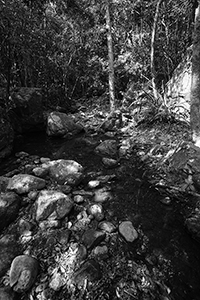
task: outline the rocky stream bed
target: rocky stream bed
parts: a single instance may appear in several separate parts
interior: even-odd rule
[[[160,194],[147,180],[144,166],[133,147],[123,142],[120,137],[112,134],[82,135],[72,139],[50,139],[45,134],[28,136],[18,148],[18,152],[1,164],[0,177],[1,196],[0,201],[0,300],[55,300],[72,299],[107,300],[111,299],[172,300],[200,300],[200,263],[199,244],[191,238],[184,226],[184,220],[180,210],[180,204]]]

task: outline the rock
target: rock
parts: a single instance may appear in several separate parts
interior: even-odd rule
[[[119,231],[120,233],[124,238],[127,242],[132,242],[138,238],[138,234],[134,227],[133,228],[132,222],[128,221],[126,221],[122,222],[119,226]]]
[[[8,177],[0,176],[0,192],[5,192],[7,188],[9,182],[9,178]]]
[[[13,148],[14,134],[13,129],[8,118],[5,116],[7,115],[5,111],[1,108],[0,109],[0,161],[11,154]]]
[[[75,195],[74,198],[73,198],[75,203],[79,204],[84,202],[84,197],[81,195]]]
[[[11,109],[10,113],[10,117],[12,121],[12,126],[16,132],[29,132],[40,131],[44,130],[44,118],[43,113],[42,94],[42,90],[38,88],[31,88],[23,87],[14,91],[11,95],[11,97],[15,105],[15,107]]]
[[[84,129],[82,125],[77,122],[76,121],[73,117],[68,115],[64,113],[58,112],[52,112],[48,115],[47,120],[47,135],[52,136],[61,136],[61,137],[68,134],[73,135],[77,134],[83,131],[84,131]]]
[[[42,164],[45,163],[49,162],[50,160],[50,158],[42,157],[41,156],[40,161]]]
[[[46,177],[48,173],[48,169],[40,167],[34,167],[32,171],[34,175],[38,177],[45,178]]]
[[[83,171],[83,167],[78,163],[76,161],[70,160],[59,159],[59,160],[50,161],[49,163],[43,164],[42,163],[42,167],[47,168],[49,169],[49,173],[50,177],[51,177],[60,184],[76,185],[82,180],[83,176],[82,171]]]
[[[23,174],[19,174],[12,177],[9,182],[7,189],[11,191],[15,191],[18,194],[23,194],[28,193],[33,190],[39,190],[45,187],[46,183],[43,179],[36,177],[32,175]]]
[[[4,193],[0,193],[0,231],[7,226],[13,221],[14,221],[17,216],[19,211],[20,205],[21,200],[18,195],[13,192],[8,192]]]
[[[99,231],[93,229],[89,229],[88,231],[87,229],[83,235],[82,239],[83,243],[86,247],[87,249],[91,249],[95,247],[101,243],[105,238],[106,236],[105,232]]]
[[[12,262],[9,275],[10,279],[10,286],[12,287],[14,291],[19,292],[24,292],[30,289],[34,283],[36,279],[38,272],[38,261],[34,258],[30,256],[26,255],[22,255],[15,257],[15,258]]]
[[[113,199],[111,198],[113,198],[111,193],[108,189],[104,187],[104,188],[99,189],[95,191],[94,200],[95,202],[99,202],[102,203],[108,201]]]
[[[98,187],[100,185],[100,181],[96,180],[92,180],[88,182],[88,187],[92,189]]]
[[[16,299],[15,295],[16,296],[14,291],[9,287],[3,287],[1,288],[0,289],[0,300],[14,300]]]
[[[93,249],[93,254],[96,256],[107,257],[108,251],[108,247],[105,245],[101,246],[98,246]]]
[[[97,177],[99,178],[97,178],[100,182],[101,183],[107,183],[111,181],[113,181],[118,177],[114,174],[110,175],[102,175]]]
[[[89,214],[93,216],[99,221],[103,219],[104,218],[103,209],[102,205],[100,204],[91,204],[88,208],[87,210]]]
[[[78,288],[82,288],[84,285],[86,280],[88,280],[90,282],[92,282],[100,279],[102,275],[101,276],[101,272],[99,264],[94,260],[88,260],[87,262],[83,264],[79,270],[75,273],[74,280]]]
[[[9,268],[14,257],[19,254],[20,248],[16,241],[16,238],[10,235],[5,235],[4,237],[0,239],[0,277],[2,277],[6,272]]]
[[[104,156],[115,157],[118,155],[118,144],[116,140],[106,140],[104,141],[99,145],[95,148],[95,151],[96,153]]]
[[[68,215],[71,210],[73,206],[73,202],[69,196],[64,194],[64,193],[51,190],[44,190],[39,193],[39,194],[35,204],[36,206],[36,221],[43,221],[47,219],[53,212],[54,214],[53,220],[54,219],[61,219]]]
[[[102,161],[104,165],[108,168],[112,168],[117,166],[118,165],[118,161],[114,159],[110,158],[108,158],[104,157],[103,159],[102,157]]]
[[[67,245],[69,241],[71,233],[71,230],[67,229],[62,230],[64,229],[61,230],[63,231],[59,231],[57,234],[57,238],[59,243],[63,245]]]
[[[63,279],[63,275],[57,272],[55,272],[52,277],[49,284],[49,287],[55,291],[59,291],[65,283],[65,280]]]
[[[103,221],[99,223],[98,226],[99,229],[108,233],[113,233],[116,229],[116,228],[111,222],[107,221]]]

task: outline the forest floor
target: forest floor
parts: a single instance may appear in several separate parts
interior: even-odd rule
[[[116,128],[111,121],[105,124],[109,113],[109,106],[104,103],[96,103],[90,106],[91,107],[80,106],[81,111],[86,127],[104,131],[113,132],[113,135],[117,134],[122,140],[126,141],[125,144],[128,144],[132,150],[136,151],[138,156],[146,169],[146,174],[150,182],[158,188],[163,193],[170,196],[181,197],[187,194],[198,195],[192,181],[192,174],[197,171],[193,169],[190,162],[199,158],[199,149],[192,144],[190,127],[187,122],[173,121],[164,122],[160,121],[151,122],[151,123],[143,121],[137,124],[134,117],[129,109],[123,111],[120,116],[121,120],[120,128]]]

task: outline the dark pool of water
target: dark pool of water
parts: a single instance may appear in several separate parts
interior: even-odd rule
[[[172,292],[172,296],[174,300],[200,300],[200,245],[189,236],[184,227],[184,223],[179,204],[174,201],[171,205],[166,206],[160,202],[161,196],[154,188],[150,187],[148,183],[143,176],[143,168],[141,168],[141,163],[136,156],[132,157],[129,161],[123,160],[120,168],[109,170],[105,169],[101,163],[101,158],[94,153],[92,146],[87,146],[81,137],[71,140],[65,141],[61,139],[51,139],[43,134],[35,134],[24,137],[24,141],[14,150],[19,151],[25,151],[30,154],[53,158],[57,158],[74,159],[83,165],[87,171],[103,171],[104,174],[109,173],[117,173],[118,179],[113,185],[114,201],[108,205],[113,211],[118,220],[131,220],[135,226],[143,232],[148,241],[148,250],[150,254],[153,251],[161,251],[164,256],[168,258],[172,266],[172,273],[168,280],[168,283]],[[13,156],[1,164],[0,173],[1,175],[15,168],[15,164],[16,158]],[[127,256],[131,258],[135,255],[134,250],[132,245],[126,245]],[[137,259],[143,259],[143,254],[139,252]],[[98,138],[95,138],[100,141],[102,137]]]

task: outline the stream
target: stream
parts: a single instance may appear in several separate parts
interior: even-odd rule
[[[118,168],[109,169],[104,167],[101,161],[101,157],[94,153],[93,146],[85,145],[83,135],[71,140],[53,139],[48,138],[45,134],[39,133],[26,136],[21,144],[16,147],[15,152],[24,151],[32,155],[37,155],[41,157],[49,157],[52,159],[72,159],[78,162],[85,168],[85,172],[102,172],[104,175],[109,174],[116,174],[117,178],[111,185],[114,196],[114,200],[110,201],[105,207],[118,222],[128,220],[132,222],[135,228],[137,228],[141,237],[136,243],[128,243],[122,240],[118,251],[121,251],[127,260],[134,261],[141,264],[147,264],[152,270],[157,262],[156,260],[159,256],[159,264],[162,264],[162,268],[167,277],[166,286],[170,289],[169,299],[178,300],[200,300],[200,257],[199,244],[191,238],[184,227],[184,222],[183,217],[180,212],[179,204],[173,199],[169,206],[162,203],[162,196],[152,187],[148,183],[144,175],[144,167],[135,152],[129,159],[122,159]],[[17,158],[13,155],[1,164],[0,176],[18,167],[17,166]],[[117,299],[120,297],[113,294],[115,290],[108,286],[108,291],[109,299]],[[95,136],[93,140],[100,141],[106,138]]]

